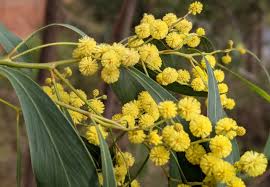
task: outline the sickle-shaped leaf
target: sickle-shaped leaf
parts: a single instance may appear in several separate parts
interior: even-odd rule
[[[108,146],[101,133],[98,127],[96,127],[100,144],[100,149],[102,166],[103,182],[103,186],[106,187],[117,187],[114,173],[113,165],[110,153]]]
[[[6,77],[12,84],[19,99],[22,109],[29,141],[32,164],[37,183],[39,187],[75,187],[73,186],[88,187],[97,186],[98,181],[96,171],[93,160],[86,148],[83,142],[71,124],[63,114],[47,95],[42,90],[39,86],[28,77],[21,72],[4,66],[0,66],[0,74]]]

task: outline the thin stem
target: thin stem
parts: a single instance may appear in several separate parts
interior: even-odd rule
[[[211,138],[203,138],[205,139],[196,140],[198,141],[191,142],[191,145],[202,143],[207,142],[211,140]]]
[[[40,45],[36,47],[29,49],[18,54],[9,58],[11,59],[12,59],[12,60],[20,57],[24,55],[32,52],[39,49],[52,46],[64,46],[62,45],[77,46],[78,44],[79,43],[71,42],[53,42],[55,43],[51,43]]]
[[[20,107],[16,106],[5,100],[0,98],[0,103],[2,103],[8,106],[16,111],[20,112],[19,111],[21,110]]]
[[[147,70],[144,62],[142,62],[142,66],[145,73],[148,77],[150,77]]]
[[[16,142],[17,156],[16,167],[17,167],[16,171],[16,175],[17,187],[20,187],[21,185],[21,153],[20,136],[20,127],[19,125],[20,113],[21,112],[17,111],[16,118]]]

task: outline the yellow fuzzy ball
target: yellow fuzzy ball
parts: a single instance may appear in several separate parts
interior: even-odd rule
[[[210,135],[210,134],[212,131],[212,126],[210,121],[208,117],[201,115],[197,115],[190,121],[189,128],[192,134],[196,137],[205,138]]]

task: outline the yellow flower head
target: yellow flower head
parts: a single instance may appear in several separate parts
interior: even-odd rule
[[[70,104],[75,107],[80,107],[84,105],[84,101],[80,98],[79,98],[75,92],[71,92],[70,95]],[[87,98],[87,96],[84,91],[83,91],[79,89],[77,89],[77,91],[82,98],[84,98],[85,101]]]
[[[80,58],[84,57],[91,56],[92,52],[96,45],[96,41],[94,39],[87,36],[84,37],[80,39],[79,38],[79,42],[77,48],[74,50],[73,55],[74,58]]]
[[[243,182],[241,178],[235,177],[232,178],[232,179],[227,182],[227,187],[246,187],[245,183]]]
[[[194,89],[192,90],[198,91],[202,91],[206,89],[206,87],[204,81],[200,78],[196,78],[191,81],[191,87]]]
[[[128,66],[133,66],[139,62],[140,57],[139,53],[135,50],[131,48],[132,49],[125,49],[123,56],[123,59],[121,63],[125,66],[130,67]]]
[[[178,104],[179,112],[180,116],[186,120],[189,121],[195,117],[197,115],[201,113],[201,106],[200,102],[193,97],[184,97],[183,99],[179,100]]]
[[[213,173],[213,169],[217,163],[218,165],[222,160],[216,157],[211,154],[207,154],[205,155],[201,158],[200,165],[201,170],[202,168],[202,172],[208,176],[211,176]]]
[[[98,65],[94,59],[93,61],[91,57],[84,57],[79,63],[79,71],[80,71],[82,75],[87,76],[88,76],[92,75],[96,73],[98,69]]]
[[[196,67],[192,68],[192,73],[195,78],[200,78],[204,80],[205,81],[207,81],[208,76],[206,72],[205,73],[205,69],[204,71],[200,66],[194,66]]]
[[[122,110],[123,115],[130,115],[134,117],[135,118],[137,118],[139,114],[140,110],[139,109],[139,102],[135,100],[131,101],[123,105]]]
[[[101,43],[103,44],[96,45],[94,49],[93,50],[93,57],[100,59],[103,54],[111,49],[111,46],[109,44]]]
[[[151,25],[155,20],[155,17],[151,14],[146,14],[146,12],[141,20],[141,23],[147,23]]]
[[[139,51],[140,57],[142,61],[148,63],[146,62],[151,62],[152,58],[157,57],[155,56],[159,56],[159,52],[156,46],[152,44],[145,44],[139,48]]]
[[[114,67],[112,67],[108,68],[104,67],[101,72],[101,77],[103,80],[105,82],[109,84],[116,82],[117,82],[118,78],[119,80],[120,73],[119,69]]]
[[[232,110],[235,106],[236,105],[234,99],[230,98],[227,98],[225,104],[224,103],[224,108],[229,109],[227,110]]]
[[[177,72],[174,68],[168,67],[166,68],[165,68],[162,72],[157,75],[156,79],[159,84],[163,85],[167,85],[172,83],[176,81],[178,77],[178,73]]]
[[[222,135],[216,135],[215,137],[210,140],[210,144],[209,145],[210,149],[213,154],[214,155],[220,158],[224,158],[228,156],[231,153],[232,149],[232,145],[229,139],[226,137]]]
[[[137,181],[136,179],[132,181],[130,185],[132,186],[130,187],[140,187],[141,186],[139,182],[138,183],[138,179]]]
[[[123,165],[127,167],[132,167],[134,164],[135,160],[131,153],[127,152],[117,152],[116,155],[116,163],[119,165]]]
[[[139,119],[139,126],[143,128],[148,128],[152,126],[153,126],[154,122],[155,122],[154,118],[150,115],[146,113],[146,114],[141,115]]]
[[[72,69],[69,67],[65,67],[64,70],[64,74],[67,78],[68,77],[72,76]]]
[[[171,13],[167,13],[162,19],[168,26],[168,27],[173,26],[171,25],[177,21],[177,16],[175,14]]]
[[[135,144],[139,144],[143,142],[145,140],[146,136],[143,130],[135,130],[133,131],[129,131],[128,134],[128,138],[131,143]]]
[[[200,14],[201,13],[203,8],[203,4],[201,2],[195,1],[195,2],[190,4],[189,9],[189,13],[194,14],[192,15]]]
[[[160,166],[164,165],[168,162],[170,155],[169,151],[163,146],[155,146],[157,147],[152,148],[150,152],[150,160],[153,161],[153,162],[156,166]]]
[[[226,54],[226,55],[222,57],[222,62],[227,65],[228,63],[229,65],[232,61],[232,59],[230,55],[228,54]]]
[[[199,36],[204,36],[205,34],[205,30],[204,29],[200,27],[200,29],[199,27],[196,31],[196,34]]]
[[[133,116],[129,115],[121,115],[120,119],[119,119],[120,121],[120,125],[121,123],[124,127],[133,128],[135,125],[135,118]]]
[[[107,68],[115,68],[119,67],[121,63],[120,62],[120,58],[118,54],[114,50],[110,50],[106,52],[102,55],[101,62],[102,66],[106,67]]]
[[[185,152],[185,156],[189,162],[193,164],[193,165],[197,165],[200,164],[201,159],[206,153],[206,152],[203,146],[199,144],[193,144],[195,145],[191,145]]]
[[[160,102],[158,106],[160,114],[164,119],[170,119],[176,117],[177,113],[177,108],[175,103],[171,101],[162,101],[164,102]]]
[[[196,35],[195,34],[191,34],[187,37],[187,41],[186,42],[188,46],[193,48],[197,47],[200,43],[201,42],[200,38]]]
[[[100,93],[98,89],[94,89],[92,92],[93,97],[98,97]]]
[[[87,118],[82,114],[74,111],[69,110],[69,113],[71,117],[73,122],[75,123],[73,124],[78,124],[79,123],[85,119]]]
[[[178,74],[177,81],[181,84],[187,84],[190,80],[190,73],[188,71],[183,69],[179,69],[177,72]]]
[[[85,132],[86,138],[89,142],[90,143],[95,145],[99,145],[99,140],[97,131],[96,127],[96,126],[90,125],[92,126],[87,127],[86,134]],[[100,131],[104,139],[106,139],[106,138],[108,134],[104,129],[103,127],[99,126],[97,126],[97,128],[99,128]]]
[[[159,19],[156,20],[151,23],[150,31],[151,35],[154,39],[161,39],[165,38],[168,33],[168,27],[166,23],[166,22],[163,21]]]
[[[220,162],[215,163],[214,167],[213,168],[213,175],[215,179],[217,182],[226,183],[231,180],[231,179],[235,177],[236,174],[235,169],[231,164],[223,160],[218,161]]]
[[[223,135],[230,139],[231,141],[237,134],[236,132],[238,128],[236,121],[230,118],[226,118],[228,117],[220,119],[218,122],[217,122],[215,127],[215,131],[217,135]]]
[[[127,167],[124,165],[117,165],[116,167],[115,165],[114,172],[116,181],[118,186],[122,186],[123,182],[124,183],[126,175],[127,175]]]
[[[148,143],[151,145],[156,145],[154,146],[158,145],[162,143],[162,137],[159,135],[157,130],[154,130],[150,132],[148,136]]]
[[[264,173],[267,167],[268,162],[266,156],[263,154],[252,151],[248,151],[243,154],[238,162],[236,162],[235,166],[240,170],[244,172],[249,176],[254,177],[261,175]]]
[[[246,129],[244,127],[240,127],[238,126],[236,131],[238,136],[244,136],[246,133]]]
[[[53,91],[51,87],[47,86],[43,86],[42,88],[45,93],[50,97],[54,96],[53,95]]]
[[[192,134],[196,137],[207,138],[205,137],[209,136],[212,130],[212,126],[210,121],[208,117],[201,115],[197,115],[190,121],[189,128]]]
[[[202,67],[206,69],[206,59],[207,61],[212,68],[214,68],[216,64],[216,58],[212,55],[206,55],[203,59],[202,57],[201,63]]]
[[[105,107],[105,106],[102,101],[101,101],[97,99],[91,99],[89,103],[91,107],[90,109],[89,107],[90,112],[94,113],[96,112],[100,114],[103,114]]]
[[[128,39],[128,46],[131,47],[135,48],[140,46],[145,42],[143,40],[138,38],[135,36],[131,37]]]
[[[177,187],[191,187],[191,185],[184,184],[181,184],[177,185]]]
[[[175,32],[173,32],[169,33],[166,37],[166,42],[169,47],[174,48],[180,48],[182,47],[184,43],[183,39],[180,34],[179,34]]]
[[[180,31],[180,32],[185,34],[189,33],[192,28],[192,22],[187,21],[189,20],[184,19],[182,20],[178,23],[175,25],[175,28]]]
[[[146,38],[150,36],[150,25],[147,23],[141,23],[141,24],[135,27],[135,32],[139,39],[140,38],[142,39]]]
[[[218,70],[214,70],[214,75],[218,83],[219,81],[219,83],[222,82],[224,80],[225,76],[224,72],[222,70],[216,69]]]
[[[218,84],[219,93],[221,94],[226,93],[228,92],[228,88],[227,84],[223,83],[219,83],[221,84]]]

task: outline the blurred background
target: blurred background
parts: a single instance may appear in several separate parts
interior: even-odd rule
[[[173,12],[179,16],[184,15],[191,0],[65,0],[0,0],[0,22],[17,35],[24,38],[39,27],[56,22],[67,23],[78,27],[99,42],[109,42],[118,41],[133,33],[133,27],[138,24],[140,19],[145,12],[154,14],[158,18],[169,12]],[[229,39],[245,46],[261,58],[269,72],[270,66],[270,0],[226,0],[221,1],[211,0],[201,0],[204,4],[204,10],[202,14],[192,18],[194,25],[204,27],[207,33],[207,37],[211,39],[215,48],[225,48]],[[269,134],[270,116],[270,105],[247,88],[245,84],[227,74],[226,81],[231,87],[230,96],[237,101],[236,109],[228,113],[242,125],[246,127],[248,132],[246,136],[238,140],[242,151],[251,148],[261,152]],[[15,112],[0,103],[0,187],[11,187],[16,185],[16,137]],[[246,55],[242,59],[234,58],[231,68],[262,87],[269,92],[270,86],[265,75],[257,63],[250,56]],[[83,78],[75,71],[75,75],[72,80],[76,87],[86,90],[89,94],[92,89],[99,87],[110,99],[106,101],[107,106],[106,115],[110,116],[118,110],[119,103],[108,86],[102,83],[97,76],[87,80]],[[66,32],[62,29],[49,29],[31,40],[29,45],[33,46],[43,43],[58,41],[76,41],[78,37],[70,32]],[[32,174],[26,135],[22,123],[22,137],[23,163],[22,186],[27,187],[35,186]],[[63,58],[68,58],[66,54],[71,54],[71,49],[47,48],[32,54],[35,62],[45,62]],[[146,178],[140,180],[142,186],[165,186],[160,171],[150,165],[146,170]],[[0,97],[18,105],[17,99],[10,85],[4,80],[0,78]],[[249,186],[270,186],[270,174],[269,170],[266,174],[249,183]],[[37,72],[35,79],[42,85],[46,76],[46,72]],[[123,140],[123,149],[127,149]],[[134,152],[139,155],[140,149]]]

